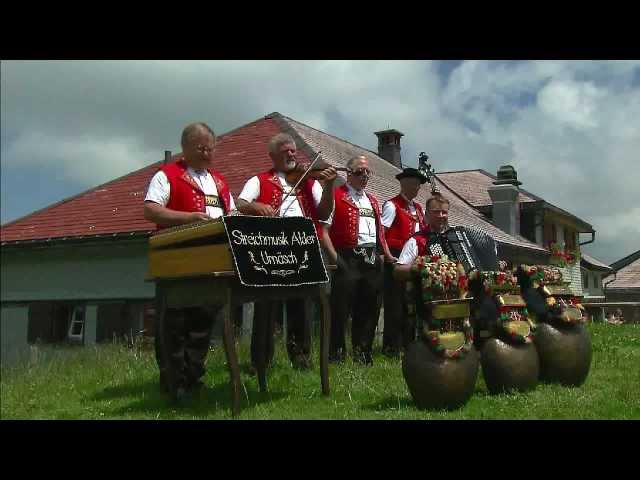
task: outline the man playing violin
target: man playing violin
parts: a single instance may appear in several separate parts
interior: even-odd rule
[[[296,158],[296,145],[294,140],[289,134],[281,133],[272,138],[268,145],[268,153],[274,168],[248,179],[238,198],[238,210],[245,215],[290,217],[301,216],[312,219],[316,225],[317,235],[322,236],[322,229],[318,221],[328,219],[334,208],[333,186],[337,175],[333,166],[313,173],[315,178],[303,178],[294,192],[290,192],[299,178],[301,168]],[[304,300],[297,299],[284,302],[287,314],[287,350],[289,358],[295,368],[306,369],[311,367],[310,355],[311,345],[311,319],[305,317]],[[271,363],[274,352],[273,332],[274,325],[271,313],[274,301],[262,301],[255,304],[251,346],[251,359],[254,369],[259,360],[264,354],[267,365]],[[319,184],[318,179],[324,182],[324,188]]]
[[[347,317],[351,314],[352,322],[352,353],[354,360],[365,365],[373,365],[372,348],[381,302],[383,256],[390,256],[380,218],[380,206],[375,196],[365,191],[371,174],[367,157],[359,155],[349,160],[347,167],[351,170],[347,175],[347,183],[335,189],[335,211],[325,227],[328,233],[324,238],[324,246],[330,259],[338,266],[334,274],[331,291],[331,333],[329,350],[330,362],[343,362],[346,353],[345,332]]]

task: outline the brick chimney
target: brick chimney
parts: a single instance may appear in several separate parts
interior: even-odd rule
[[[378,138],[378,155],[393,165],[401,169],[403,168],[401,158],[401,150],[400,139],[404,134],[394,129],[375,132],[375,134]]]
[[[492,209],[492,213],[493,221],[497,227],[511,235],[516,235],[520,233],[519,187],[522,183],[517,180],[517,171],[510,165],[505,165],[500,167],[497,173],[497,180],[493,182],[493,186],[489,187],[488,192],[493,204]]]

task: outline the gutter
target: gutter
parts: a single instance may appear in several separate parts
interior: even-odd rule
[[[590,240],[583,242],[579,242],[579,246],[585,245],[594,242],[595,238],[595,230],[591,232],[590,232],[592,237],[591,240]]]

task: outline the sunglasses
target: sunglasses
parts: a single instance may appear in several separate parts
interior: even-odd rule
[[[370,177],[372,173],[370,170],[365,169],[361,169],[359,170],[350,172],[350,174],[358,177],[363,176]]]
[[[211,153],[215,150],[215,146],[211,147],[200,145],[195,146],[196,150],[200,152],[200,153],[207,154]]]

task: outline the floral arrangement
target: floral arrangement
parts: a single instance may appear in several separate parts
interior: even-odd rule
[[[411,270],[413,274],[421,279],[423,301],[427,302],[437,299],[445,299],[464,298],[468,291],[468,278],[461,263],[450,261],[446,255],[441,257],[435,255],[427,256],[417,257],[412,266]]]
[[[547,285],[556,285],[561,284],[563,279],[561,271],[556,267],[541,265],[535,265],[531,266],[527,265],[521,265],[521,270],[529,276],[534,287],[536,288]]]
[[[584,323],[585,319],[583,314],[584,310],[580,299],[576,297],[564,298],[551,296],[547,296],[545,300],[554,318],[559,319],[567,323],[575,324],[578,323]]]
[[[579,255],[577,251],[569,250],[567,249],[563,251],[559,243],[551,243],[549,247],[551,254],[551,261],[555,264],[561,267],[565,267],[568,265],[574,265],[579,258]]]
[[[412,274],[421,281],[415,283],[421,286],[421,295],[423,302],[427,303],[437,300],[449,300],[454,303],[465,298],[468,292],[468,278],[461,263],[450,261],[448,256],[428,255],[427,256],[417,257],[412,266]],[[468,309],[466,316],[453,319],[445,319],[431,318],[429,327],[423,329],[423,340],[438,354],[448,358],[460,358],[471,350],[473,342],[473,331],[468,316]],[[441,332],[443,321],[454,322],[461,322],[461,331]],[[410,309],[411,314],[414,309]]]
[[[533,340],[533,332],[535,329],[535,325],[530,318],[529,313],[526,307],[516,307],[501,305],[499,309],[498,326],[514,341],[520,343],[531,343]]]
[[[506,291],[515,292],[519,291],[518,280],[513,271],[487,271],[481,272],[478,270],[474,270],[469,273],[468,278],[470,282],[481,281],[485,292],[490,295],[495,291]]]

